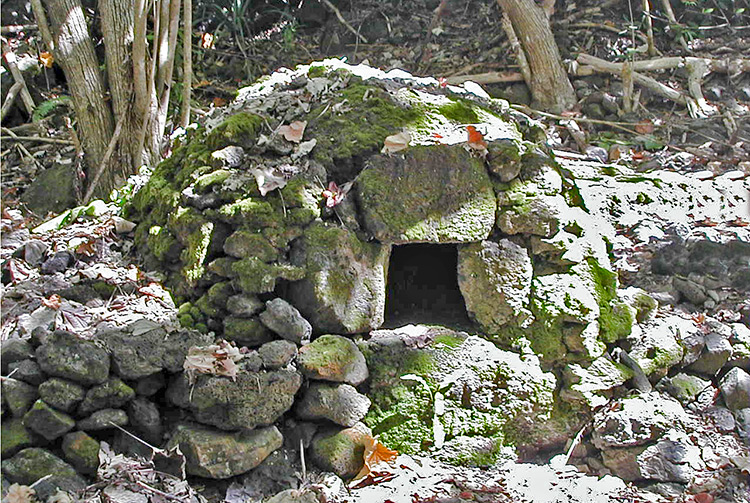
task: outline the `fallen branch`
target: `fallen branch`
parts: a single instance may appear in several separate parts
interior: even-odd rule
[[[632,129],[624,127],[624,125],[631,125],[630,123],[593,119],[582,117],[571,117],[558,115],[533,109],[527,105],[511,104],[510,107],[529,115],[537,114],[541,116],[553,119],[566,121],[573,120],[577,122],[580,122],[606,125],[635,135],[639,135],[641,134]]]
[[[24,141],[45,143],[49,143],[67,145],[72,145],[75,143],[69,140],[42,137],[34,136],[19,136],[14,134],[9,130],[3,127],[3,131],[12,134],[0,136],[0,140],[11,141],[16,141],[20,142]]]
[[[0,27],[0,34],[11,34],[18,33],[24,31],[28,31],[37,30],[38,26],[35,24],[27,24],[25,25],[8,25]]]
[[[16,146],[21,151],[21,155],[25,155],[36,165],[39,170],[43,170],[44,168],[34,157],[23,144],[19,141]],[[8,136],[0,136],[0,140],[4,139],[19,140],[21,139],[11,131],[5,127],[1,127],[0,130]]]
[[[585,22],[570,24],[566,27],[569,29],[576,29],[580,28],[587,29],[597,29],[611,32],[620,35],[622,35],[625,30],[617,27],[599,23]],[[647,43],[647,37],[639,32],[635,32],[635,36],[640,40],[645,43]]]
[[[726,73],[733,76],[745,72],[750,72],[750,59],[741,59],[743,58],[732,59],[726,58],[722,59],[718,59],[691,57],[663,57],[649,60],[635,61],[630,63],[634,71],[652,71],[674,69],[702,63],[706,65],[709,72]],[[579,55],[578,62],[585,65],[596,66],[588,60],[600,62],[604,60],[583,53]],[[609,63],[613,65],[623,66],[623,63]]]
[[[367,39],[363,36],[348,23],[344,18],[339,9],[328,0],[322,0],[323,3],[334,13],[341,24],[343,25],[351,32],[360,40],[365,43],[369,43]]]
[[[11,108],[16,97],[19,92],[23,87],[23,83],[15,82],[9,90],[5,100],[2,105],[2,107],[0,110],[0,121],[2,121]]]
[[[636,61],[633,65],[632,77],[634,82],[648,89],[677,103],[691,108],[690,102],[689,98],[682,93],[663,84],[649,77],[636,73],[635,68]],[[578,63],[591,66],[597,71],[622,76],[624,63],[612,63],[590,55],[581,53],[577,59]]]
[[[524,81],[523,75],[518,72],[486,72],[488,73],[474,74],[468,74],[451,76],[446,79],[448,84],[457,85],[467,81],[472,81],[481,84],[520,82]]]
[[[27,88],[25,81],[21,72],[16,63],[16,57],[14,52],[10,48],[6,40],[2,39],[2,54],[10,70],[15,82],[22,84],[22,88],[20,92],[21,97],[27,112],[31,116],[35,108],[35,104],[31,95]]]

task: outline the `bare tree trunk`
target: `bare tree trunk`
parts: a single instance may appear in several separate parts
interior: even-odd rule
[[[183,35],[183,81],[182,104],[180,119],[180,126],[186,128],[190,122],[192,77],[192,0],[184,0]]]
[[[105,98],[105,86],[95,54],[93,42],[90,36],[80,0],[45,0],[44,5],[49,18],[54,57],[63,70],[67,79],[77,117],[77,126],[86,157],[87,175],[98,168],[102,161],[114,128],[111,108]]]
[[[105,40],[105,53],[109,87],[116,124],[120,127],[119,141],[113,153],[111,169],[107,169],[101,182],[105,188],[117,185],[147,160],[144,156],[142,146],[131,139],[139,137],[140,123],[135,112],[135,99],[134,72],[131,51],[134,40],[134,0],[99,0],[102,32]]]
[[[512,27],[520,42],[531,72],[531,79],[527,83],[534,99],[542,109],[560,112],[569,108],[576,102],[576,96],[562,63],[562,59],[551,31],[547,17],[542,9],[537,6],[533,0],[497,0],[498,4],[511,20]]]

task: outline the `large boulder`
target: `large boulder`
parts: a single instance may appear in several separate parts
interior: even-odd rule
[[[470,242],[486,239],[493,227],[496,209],[494,192],[482,159],[474,157],[460,145],[440,148],[414,147],[395,155],[380,155],[370,158],[365,168],[357,178],[357,199],[362,211],[365,229],[381,242],[397,244],[407,242]]]
[[[55,331],[46,338],[45,342],[36,351],[36,357],[40,366],[47,374],[72,380],[85,385],[101,384],[108,379],[110,366],[110,355],[102,345],[94,341],[82,339],[69,332],[61,331]]]
[[[353,386],[346,384],[340,384],[312,383],[298,402],[296,406],[296,413],[301,419],[310,420],[327,419],[343,426],[351,427],[364,418],[370,406],[370,401],[366,396],[359,393]]]
[[[204,346],[213,343],[211,336],[194,331],[179,331],[167,333],[162,326],[148,320],[144,319],[135,322],[122,329],[118,329],[103,333],[99,337],[106,345],[112,354],[113,369],[124,379],[139,379],[163,370],[174,372],[181,370],[189,348],[193,346]]]
[[[229,433],[195,425],[185,424],[178,426],[175,433],[169,442],[168,448],[179,446],[186,459],[186,470],[188,474],[215,479],[224,479],[244,473],[256,467],[274,451],[283,445],[283,437],[275,426]]]
[[[347,334],[367,331],[378,327],[383,323],[385,304],[385,288],[390,250],[390,245],[363,242],[353,232],[341,227],[315,222],[306,229],[301,239],[295,241],[291,251],[291,263],[306,268],[305,278],[290,284],[290,296],[292,302],[312,324],[316,330]]]
[[[482,338],[446,329],[421,326],[410,326],[391,331],[376,331],[368,341],[361,344],[370,370],[370,410],[364,420],[387,446],[407,454],[441,446],[440,438],[444,433],[445,451],[456,452],[456,458],[446,460],[455,463],[474,463],[473,456],[452,448],[453,444],[466,445],[467,438],[493,443],[497,446],[490,455],[482,454],[482,464],[497,462],[504,446],[514,446],[520,456],[532,455],[539,450],[561,448],[586,417],[574,408],[557,406],[555,396],[557,382],[553,374],[542,370],[539,359],[531,353],[523,355],[502,350]]]
[[[177,406],[190,410],[197,421],[226,430],[248,429],[273,424],[281,415],[292,407],[295,395],[302,383],[302,377],[296,372],[287,368],[275,371],[239,372],[234,380],[226,377],[199,375],[192,386],[185,374],[178,375],[169,386],[167,393],[169,400]]]
[[[510,241],[504,239],[499,242],[485,241],[470,244],[459,248],[458,257],[458,282],[469,314],[487,333],[497,333],[508,323],[521,323],[531,315],[527,309],[531,287],[533,271],[531,260],[525,249]]]

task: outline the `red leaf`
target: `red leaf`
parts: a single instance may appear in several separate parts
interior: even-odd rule
[[[636,124],[634,128],[638,133],[643,134],[651,134],[654,130],[654,126],[651,121],[646,119]]]
[[[474,126],[468,126],[466,127],[468,134],[468,145],[472,148],[476,150],[483,151],[487,151],[487,143],[484,139],[482,133],[477,130]]]

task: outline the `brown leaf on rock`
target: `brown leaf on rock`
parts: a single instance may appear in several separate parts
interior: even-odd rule
[[[194,346],[189,349],[183,365],[183,368],[191,384],[194,383],[197,374],[210,374],[229,377],[235,381],[239,367],[235,364],[245,356],[232,342],[221,340],[214,344],[200,347]]]
[[[33,503],[37,501],[35,497],[35,490],[28,486],[15,483],[8,488],[8,492],[3,500],[3,503],[7,502],[8,503]]]
[[[650,120],[646,119],[641,121],[634,126],[634,128],[638,133],[643,134],[649,134],[653,133],[654,129],[654,125]]]
[[[284,125],[279,128],[278,132],[288,141],[296,143],[300,142],[303,136],[307,123],[306,121],[294,121],[288,125]]]

